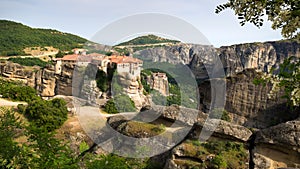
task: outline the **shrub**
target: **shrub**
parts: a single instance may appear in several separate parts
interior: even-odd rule
[[[26,109],[25,114],[28,118],[32,124],[38,127],[45,127],[48,131],[52,131],[60,127],[67,119],[67,115],[68,111],[66,107],[66,102],[63,100],[58,98],[48,101],[39,99],[29,103]]]
[[[38,98],[36,90],[28,86],[26,86],[20,82],[13,82],[5,80],[0,79],[0,94],[1,94],[3,98],[7,98],[16,101],[22,101],[29,102]]]
[[[211,162],[213,168],[220,169],[225,169],[227,168],[227,164],[225,158],[220,155],[218,155],[214,157]]]

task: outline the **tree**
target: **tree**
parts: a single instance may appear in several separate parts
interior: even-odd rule
[[[121,112],[135,112],[136,110],[134,103],[127,95],[121,94],[122,95],[118,95],[108,101],[105,106],[104,109],[107,113],[113,114]]]
[[[26,107],[25,115],[30,119],[31,123],[38,127],[43,127],[47,128],[48,131],[52,131],[60,127],[67,119],[67,115],[68,111],[66,107],[66,103],[64,100],[56,98],[50,101],[43,100],[39,99],[29,103],[27,109]]]
[[[15,138],[17,134],[17,131],[21,129],[21,124],[18,118],[16,118],[15,113],[10,110],[5,110],[4,108],[0,108],[0,145],[1,143],[0,152],[0,168],[12,168],[18,166],[18,163],[20,155],[21,149],[18,145],[18,143],[14,141]]]
[[[62,58],[65,54],[62,52],[61,51],[60,49],[56,55],[56,58]]]
[[[1,107],[0,120],[0,145],[0,168],[6,169],[7,168],[73,168],[78,168],[78,160],[74,154],[68,146],[54,136],[55,132],[49,132],[46,127],[38,127],[33,123],[21,123],[20,116],[11,110],[2,108]],[[25,143],[15,141],[20,137],[24,137],[25,135],[27,139]]]
[[[105,72],[101,70],[98,70],[96,76],[97,87],[103,92],[106,92],[108,89],[108,78]]]
[[[75,155],[71,150],[69,146],[68,146],[64,143],[56,138],[55,137],[55,133],[53,132],[49,132],[47,128],[45,127],[38,127],[34,125],[29,125],[27,128],[26,135],[27,133],[29,143],[29,147],[31,150],[28,155],[28,156],[32,155],[34,157],[31,161],[28,168],[45,168],[43,169],[52,168],[60,168],[69,169],[78,168],[78,160],[75,156]]]
[[[298,0],[239,0],[229,0],[227,3],[217,6],[216,13],[219,13],[224,10],[228,8],[232,9],[241,21],[240,23],[242,26],[247,22],[253,23],[255,26],[260,27],[262,26],[264,21],[263,17],[266,15],[269,21],[273,22],[272,27],[274,29],[282,29],[281,34],[286,38],[294,38],[300,41],[300,31],[299,33],[300,25],[300,1]]]

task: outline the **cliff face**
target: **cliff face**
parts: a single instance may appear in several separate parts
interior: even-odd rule
[[[44,68],[36,67],[30,67],[22,66],[18,64],[10,62],[4,62],[0,64],[0,75],[6,78],[23,81],[26,84],[36,89],[42,97],[52,97],[56,95],[72,95],[72,78],[74,66],[70,65],[66,65],[64,66],[61,74],[55,74],[54,66],[48,66]]]
[[[52,97],[56,95],[74,96],[81,97],[86,99],[90,102],[95,102],[95,99],[100,97],[103,93],[97,88],[95,80],[84,79],[84,74],[85,69],[76,66],[72,64],[65,64],[62,66],[62,70],[60,74],[55,74],[54,66],[49,66],[44,68],[34,67],[28,67],[13,63],[9,62],[4,62],[0,64],[0,75],[6,78],[8,78],[22,81],[26,84],[36,89],[42,97]],[[139,82],[140,78],[134,78],[132,77],[128,79],[129,76],[126,74],[119,74],[121,81],[124,85],[124,91],[134,102],[137,108],[140,109],[144,106],[150,104],[147,97],[143,93],[143,88]],[[76,77],[74,81],[73,77],[74,72]]]
[[[274,99],[271,99],[267,96],[271,89],[271,84],[261,85],[256,85],[253,83],[254,79],[257,79],[261,77],[261,73],[257,73],[254,69],[248,69],[226,79],[226,86],[225,109],[230,115],[233,122],[244,126],[258,128],[265,128],[277,124],[290,120],[297,118],[300,115],[299,112],[290,110],[286,104],[286,100],[281,97],[285,92],[281,91],[276,95]],[[205,81],[199,85],[199,90],[201,97],[200,101],[201,105],[203,111],[208,112],[209,108],[211,104],[211,87],[209,81]]]
[[[256,43],[248,44],[234,45],[226,47],[221,47],[219,50],[219,56],[224,66],[227,75],[233,75],[238,72],[240,72],[246,69],[255,69],[258,71],[266,72],[270,72],[271,68],[278,68],[279,64],[283,62],[287,57],[292,56],[296,56],[300,57],[300,44],[293,42],[268,42],[264,43]]]
[[[73,74],[75,67],[75,65],[71,64],[66,64],[62,66],[62,70],[61,74],[58,74],[57,77],[57,84],[56,93],[59,95],[68,95],[66,96],[72,95],[72,82]]]
[[[219,57],[223,65],[225,73],[227,77],[226,90],[226,102],[225,109],[231,114],[233,121],[239,124],[250,127],[262,128],[295,118],[298,114],[293,114],[288,110],[284,99],[280,99],[283,93],[282,91],[274,100],[268,99],[267,94],[269,93],[271,86],[254,85],[253,80],[260,77],[258,72],[270,72],[271,68],[276,69],[284,60],[290,56],[295,56],[300,57],[300,44],[295,42],[286,42],[282,41],[278,42],[254,43],[228,46],[215,49],[210,46],[195,45],[187,44],[180,44],[176,46],[163,47],[143,50],[135,54],[147,60],[174,63],[184,63],[188,65],[197,79],[208,79],[207,72],[211,72],[210,68],[211,62],[214,57]],[[211,99],[211,90],[209,80],[199,84],[200,100],[200,106],[205,111],[209,110]],[[289,114],[288,116],[283,114]]]
[[[215,48],[211,46],[207,46],[191,44],[180,44],[172,46],[154,48],[138,51],[134,54],[146,60],[150,60],[153,62],[166,62],[174,64],[183,63],[189,66],[194,73],[197,78],[202,78],[206,71],[205,72],[204,62],[208,65],[213,64],[211,62],[213,57],[219,57],[222,63],[225,70],[226,75],[229,76],[233,75],[246,69],[255,69],[259,71],[269,72],[271,68],[277,68],[281,62],[282,63],[284,59],[290,56],[295,56],[300,57],[300,44],[296,42],[291,42],[280,41],[276,42],[254,43],[227,46],[219,48]]]
[[[39,92],[42,97],[50,97],[55,95],[56,82],[56,78],[57,78],[54,73],[54,67],[50,66],[43,69],[42,69],[38,67],[29,67],[21,66],[21,65],[9,62],[5,62],[0,64],[0,73],[3,77],[22,81],[29,86],[30,86],[34,88]]]

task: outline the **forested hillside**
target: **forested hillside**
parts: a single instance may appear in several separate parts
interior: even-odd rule
[[[42,29],[32,28],[22,24],[11,21],[5,20],[0,20],[0,55],[5,56],[20,55],[24,54],[23,49],[27,47],[34,47],[38,46],[42,47],[47,46],[52,46],[61,50],[70,50],[74,48],[82,46],[87,40],[78,36],[67,33],[64,33],[56,30],[48,29]]]

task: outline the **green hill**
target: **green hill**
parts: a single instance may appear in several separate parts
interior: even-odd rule
[[[24,55],[23,49],[27,47],[38,47],[52,46],[61,50],[66,50],[68,51],[74,48],[82,46],[87,40],[78,36],[67,33],[64,33],[56,30],[48,29],[44,29],[32,28],[22,24],[11,21],[5,20],[0,20],[0,55],[5,56],[20,55]]]
[[[163,38],[153,35],[148,35],[144,36],[141,36],[133,39],[126,42],[121,43],[116,46],[120,46],[137,45],[154,44],[163,43],[176,43],[180,42],[176,40],[172,40]]]
[[[157,35],[151,35],[151,34],[149,35],[141,36],[130,40],[119,44],[113,47],[113,49],[122,55],[128,55],[133,52],[149,48],[160,47],[168,45],[164,43],[170,43],[175,44],[180,42],[180,41],[168,39],[156,36]]]

